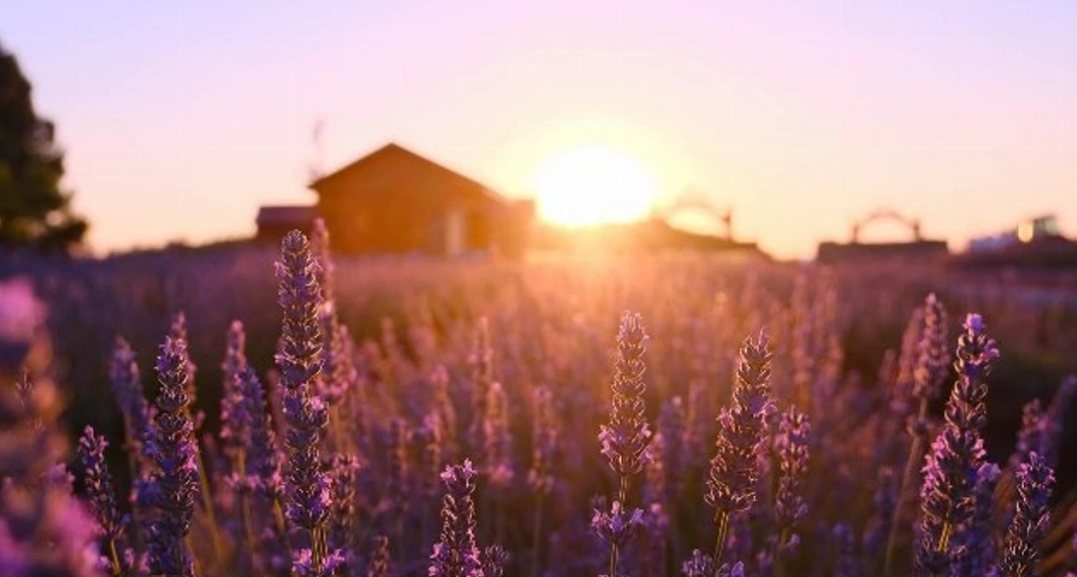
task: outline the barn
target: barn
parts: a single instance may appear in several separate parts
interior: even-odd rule
[[[530,200],[512,200],[475,181],[394,143],[390,143],[329,174],[317,179],[309,185],[319,195],[315,210],[324,220],[335,250],[348,253],[417,253],[452,256],[474,253],[491,253],[516,256],[524,251],[534,214],[534,203]]]

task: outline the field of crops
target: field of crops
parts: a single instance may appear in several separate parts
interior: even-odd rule
[[[308,241],[296,233],[278,249],[240,246],[198,251],[168,251],[84,262],[8,262],[0,272],[0,416],[0,575],[401,576],[533,577],[618,576],[1061,576],[1075,569],[1077,414],[1073,407],[1077,370],[1077,315],[1071,295],[1031,298],[1001,277],[973,276],[901,266],[829,269],[700,255],[552,257],[521,262],[330,258],[324,235]],[[31,286],[42,302],[43,319],[27,303]]]

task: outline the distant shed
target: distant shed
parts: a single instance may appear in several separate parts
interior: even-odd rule
[[[496,253],[515,257],[525,251],[535,209],[533,200],[509,200],[488,187],[392,142],[309,184],[318,195],[317,212],[325,221],[334,249],[345,253],[416,253],[450,256],[472,253]]]
[[[309,235],[312,230],[314,221],[317,216],[317,209],[313,206],[264,206],[259,208],[256,220],[257,229],[256,240],[264,242],[278,243],[289,231],[297,229]]]

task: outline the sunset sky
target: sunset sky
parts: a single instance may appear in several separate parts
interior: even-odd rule
[[[737,234],[780,256],[811,256],[819,239],[847,239],[850,222],[880,206],[922,218],[925,235],[949,239],[956,250],[970,237],[1006,228],[1021,218],[1058,212],[1064,232],[1077,237],[1077,1],[954,1],[652,2],[576,0],[258,2],[7,1],[0,10],[0,44],[15,54],[32,83],[38,113],[56,122],[58,139],[67,152],[66,186],[76,193],[75,207],[92,221],[91,242],[97,251],[249,235],[260,203],[313,203],[305,182],[316,156],[310,133],[318,120],[324,121],[321,166],[330,171],[392,140],[515,197],[534,194],[542,168],[567,151],[598,147],[632,158],[666,199],[691,189],[734,211]],[[901,230],[879,226],[877,238],[900,238]]]

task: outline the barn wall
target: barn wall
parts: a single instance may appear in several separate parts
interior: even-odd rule
[[[400,153],[385,153],[366,159],[362,165],[343,172],[318,184],[319,201],[318,210],[324,219],[334,247],[345,252],[419,252],[435,254],[452,254],[460,250],[473,251],[489,250],[495,245],[501,245],[502,229],[513,228],[513,222],[505,205],[489,196],[473,183],[401,150]],[[462,231],[457,220],[462,219]]]

